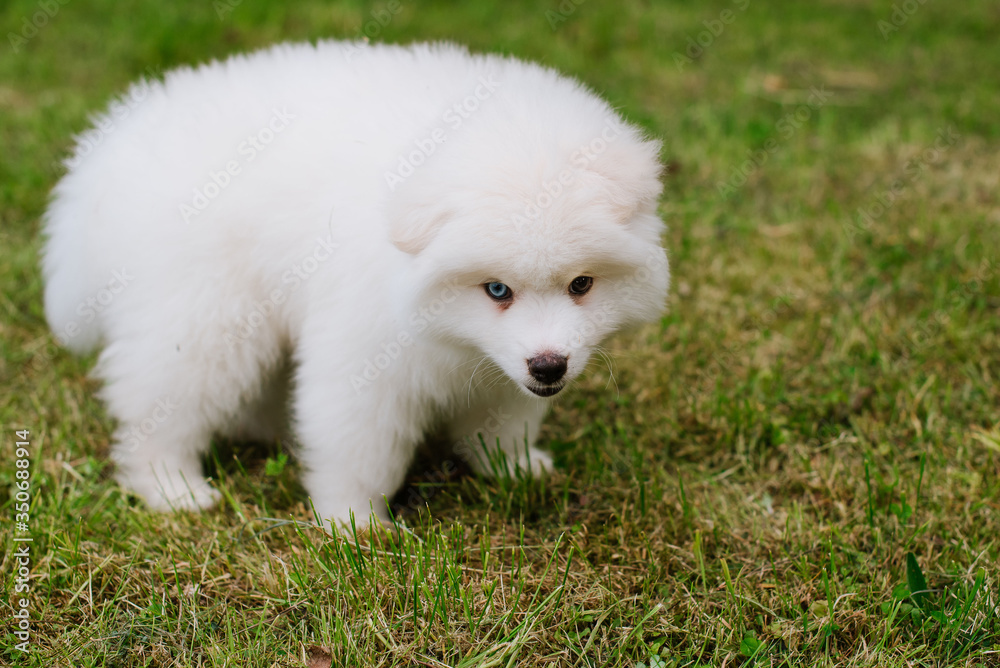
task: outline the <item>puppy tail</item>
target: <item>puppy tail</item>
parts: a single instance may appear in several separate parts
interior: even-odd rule
[[[45,246],[43,250],[42,265],[44,281],[44,308],[47,321],[59,344],[78,354],[84,354],[96,348],[100,341],[101,337],[95,292],[88,278],[87,262],[86,221],[69,203],[59,197],[59,186],[45,216],[44,225]]]

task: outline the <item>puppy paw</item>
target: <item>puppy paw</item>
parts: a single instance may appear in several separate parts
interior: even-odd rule
[[[119,484],[142,498],[150,509],[159,512],[186,510],[198,511],[212,507],[218,502],[221,496],[219,492],[210,486],[200,475],[194,476],[172,475],[148,473],[138,474],[120,471],[116,476]]]
[[[537,477],[542,477],[549,473],[553,468],[553,460],[551,455],[532,446],[528,451],[527,455],[520,453],[515,463],[521,471]]]
[[[391,526],[391,523],[385,501],[381,499],[352,504],[350,502],[317,498],[313,495],[310,500],[314,514],[318,519],[317,524],[328,531],[334,526],[343,531],[351,532],[353,528],[359,531],[366,529],[371,525]]]
[[[515,454],[504,452],[493,452],[489,454],[489,463],[479,460],[473,463],[473,467],[481,474],[491,477],[504,474],[504,468],[510,477],[524,476],[543,477],[553,469],[553,458],[547,453],[531,446],[526,453],[522,450]]]

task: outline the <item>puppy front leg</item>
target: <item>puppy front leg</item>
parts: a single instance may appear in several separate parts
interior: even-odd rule
[[[313,369],[300,374],[295,395],[296,434],[300,450],[300,460],[304,466],[303,483],[320,518],[325,522],[346,524],[353,512],[357,525],[366,525],[372,513],[380,520],[389,519],[386,499],[391,497],[402,485],[420,435],[405,412],[405,404],[396,398],[397,387],[391,381],[356,391],[339,375],[324,375]]]
[[[541,423],[548,409],[548,404],[544,400],[528,397],[515,389],[507,387],[476,397],[471,404],[458,412],[450,427],[450,433],[456,452],[465,458],[476,471],[482,475],[493,476],[505,465],[511,476],[519,470],[537,476],[544,475],[552,466],[552,459],[550,455],[534,447]]]

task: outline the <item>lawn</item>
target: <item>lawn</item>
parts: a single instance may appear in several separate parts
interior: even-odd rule
[[[995,2],[713,0],[697,3],[621,0],[325,3],[252,0],[6,0],[0,13],[0,427],[0,489],[4,635],[0,663],[21,666],[734,666],[1000,666],[1000,8]],[[76,359],[57,347],[44,322],[38,264],[40,216],[76,134],[110,98],[137,77],[286,40],[364,36],[387,42],[446,39],[539,61],[582,79],[663,142],[665,192],[661,207],[674,276],[669,308],[660,322],[609,341],[613,365],[599,361],[555,406],[540,443],[555,455],[557,471],[545,481],[480,478],[425,448],[394,504],[400,526],[390,531],[329,536],[296,521],[310,518],[290,444],[216,444],[207,465],[225,499],[217,510],[200,514],[154,515],[115,485],[107,452],[112,426],[87,375],[95,358]],[[27,532],[16,525],[18,471],[29,471]]]

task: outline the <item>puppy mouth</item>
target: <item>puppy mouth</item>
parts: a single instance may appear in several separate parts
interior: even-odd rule
[[[552,385],[527,385],[527,388],[533,393],[541,397],[549,397],[553,396],[562,390],[565,386],[565,384],[556,384]]]

